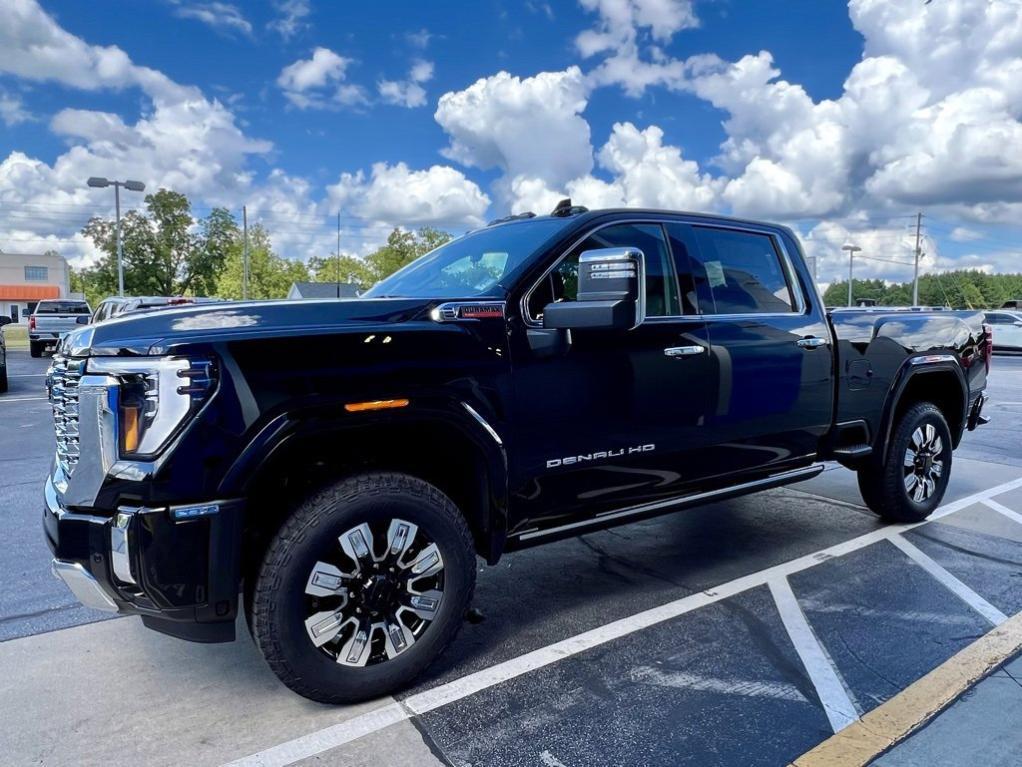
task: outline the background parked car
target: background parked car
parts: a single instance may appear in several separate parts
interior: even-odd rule
[[[985,314],[986,321],[993,329],[993,341],[994,351],[1005,351],[1022,352],[1022,311],[990,311]]]
[[[187,297],[144,296],[140,297],[110,297],[100,303],[92,318],[93,323],[113,318],[129,312],[142,311],[202,303],[218,302],[222,299],[199,297]]]
[[[46,348],[54,348],[63,336],[80,326],[90,322],[91,309],[86,301],[73,299],[49,299],[40,301],[29,318],[29,331],[30,353],[32,357],[40,357]]]

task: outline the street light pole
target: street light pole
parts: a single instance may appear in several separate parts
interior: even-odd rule
[[[87,186],[95,188],[103,188],[113,186],[115,190],[115,215],[116,249],[118,272],[118,296],[124,296],[123,254],[121,228],[119,191],[122,186],[131,191],[143,192],[146,188],[143,182],[129,180],[125,181],[111,181],[102,177],[90,177],[87,181]]]
[[[118,268],[118,295],[123,297],[124,291],[123,256],[120,214],[120,202],[119,197],[120,183],[114,182],[115,196],[115,217],[117,262]]]
[[[843,251],[848,251],[849,255],[848,291],[848,298],[847,303],[848,307],[853,307],[853,267],[854,253],[861,251],[861,248],[853,244],[849,243],[841,247]]]

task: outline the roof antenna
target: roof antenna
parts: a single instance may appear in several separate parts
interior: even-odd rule
[[[550,215],[556,217],[569,215],[572,207],[572,204],[570,198],[566,198],[559,201]]]
[[[573,206],[570,198],[566,198],[557,203],[554,209],[550,215],[554,217],[566,217],[587,212],[587,208],[583,206]]]

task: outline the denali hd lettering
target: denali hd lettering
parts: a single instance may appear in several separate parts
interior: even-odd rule
[[[568,466],[572,465],[628,455],[634,455],[655,450],[655,445],[651,444],[645,444],[632,447],[614,450],[602,451],[555,459],[550,459],[546,461],[546,468],[556,468],[562,466]]]
[[[831,459],[856,472],[864,501],[884,521],[924,520],[942,500],[962,434],[982,424],[992,337],[979,312],[868,310],[825,311],[793,232],[768,223],[648,210],[587,211],[566,201],[549,216],[517,216],[470,232],[393,274],[358,299],[192,305],[107,320],[70,333],[61,341],[48,378],[56,437],[55,459],[43,492],[43,523],[56,574],[90,607],[139,616],[151,629],[198,642],[232,641],[240,613],[263,656],[285,685],[311,699],[333,703],[378,697],[409,684],[450,644],[472,602],[477,556],[492,564],[516,549],[704,502],[808,479]]]

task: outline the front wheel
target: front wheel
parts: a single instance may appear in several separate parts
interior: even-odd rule
[[[880,466],[872,462],[858,471],[858,483],[863,498],[869,508],[886,521],[901,523],[919,522],[927,518],[939,505],[947,489],[952,461],[952,446],[950,430],[941,411],[930,402],[916,403],[903,413],[895,426],[885,461]]]
[[[269,545],[252,596],[252,633],[269,666],[288,687],[307,698],[326,703],[345,703],[378,697],[412,681],[448,646],[461,626],[476,583],[473,539],[463,516],[449,498],[433,486],[412,476],[380,473],[350,478],[323,491],[300,506]]]

